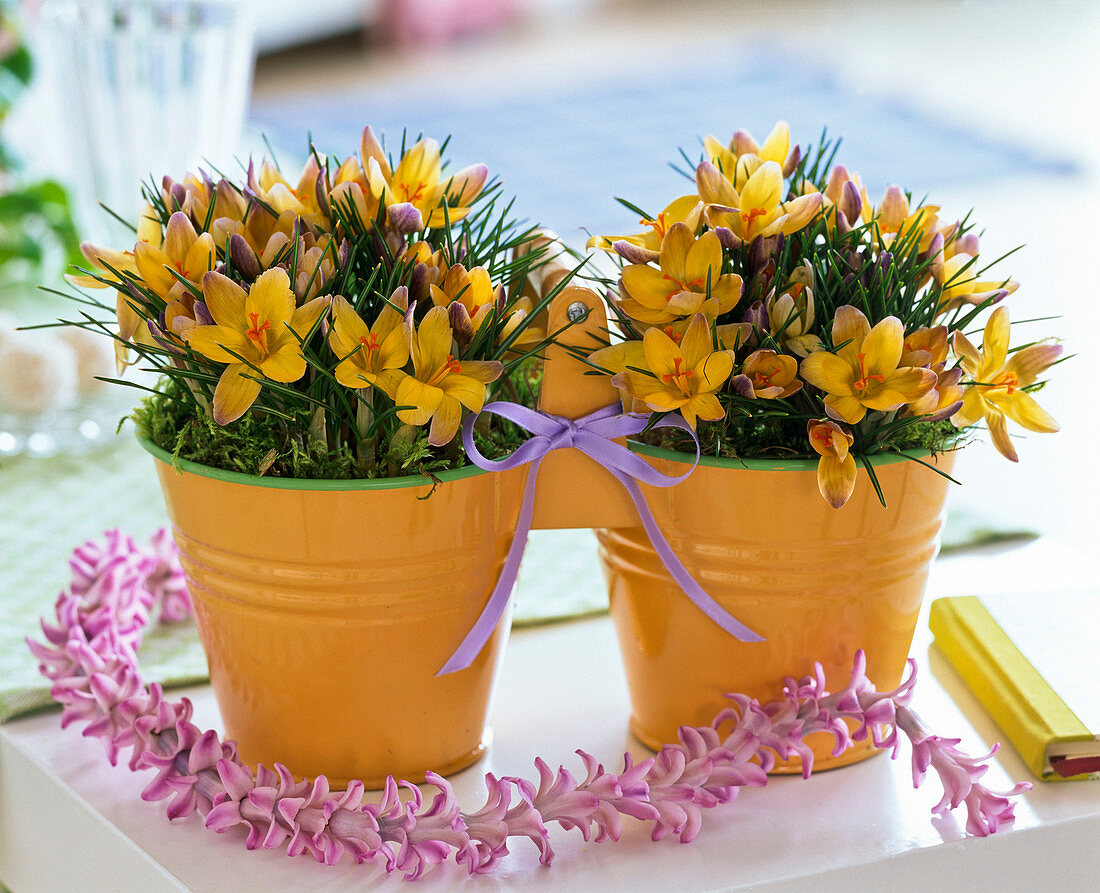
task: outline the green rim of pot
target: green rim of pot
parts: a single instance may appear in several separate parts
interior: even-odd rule
[[[704,455],[700,457],[698,465],[738,470],[777,471],[791,471],[817,469],[818,459],[749,458],[745,459],[729,459]],[[628,446],[633,452],[655,458],[660,458],[680,463],[690,464],[694,458],[692,454],[658,447],[628,439]],[[900,453],[884,453],[866,457],[872,466],[881,466],[906,461],[912,458],[925,459],[933,455],[931,450],[913,450]]]
[[[254,475],[206,466],[192,461],[175,457],[148,439],[139,435],[137,439],[140,445],[156,459],[177,470],[224,482],[278,489],[320,491],[373,490],[387,490],[422,486],[471,478],[489,472],[472,465],[458,469],[438,472],[434,480],[425,475],[411,475],[398,477],[369,479],[310,479],[270,477]]]

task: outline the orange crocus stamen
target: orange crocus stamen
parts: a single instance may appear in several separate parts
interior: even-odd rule
[[[681,333],[675,332],[671,325],[664,327],[663,332],[667,336],[672,340],[674,344],[679,345],[683,337]]]
[[[245,335],[256,344],[259,349],[266,353],[268,348],[267,337],[267,333],[271,328],[271,322],[265,319],[261,324],[259,321],[259,314],[255,312],[250,312],[247,315],[253,326],[245,331]]]
[[[780,366],[773,366],[770,372],[756,372],[753,377],[757,387],[766,387],[771,385],[771,379],[776,375],[780,374],[781,370]]]
[[[661,380],[666,384],[670,384],[674,383],[683,393],[687,394],[688,390],[684,379],[693,378],[694,374],[693,369],[682,369],[683,357],[674,357],[674,372],[661,375]]]
[[[746,236],[753,230],[756,218],[767,214],[767,209],[761,208],[755,208],[741,212],[742,227]]]
[[[425,383],[432,386],[438,386],[449,374],[462,374],[462,365],[450,354],[448,354],[446,360]]]
[[[411,189],[407,183],[397,183],[395,191],[399,190],[404,193],[406,202],[413,203],[422,198],[428,185],[422,181],[417,181],[416,186]]]
[[[859,352],[858,357],[860,368],[861,377],[852,384],[854,388],[861,391],[867,387],[868,380],[874,380],[880,383],[884,383],[886,377],[881,374],[874,374],[868,375],[866,371],[865,359],[866,355]]]
[[[653,227],[657,235],[663,240],[669,226],[669,224],[666,219],[666,212],[663,211],[658,214],[656,219],[641,218],[639,221],[640,225]]]
[[[671,282],[678,287],[680,291],[693,291],[701,287],[706,283],[702,276],[686,282],[683,282],[666,273],[661,278]],[[666,296],[666,301],[671,300],[672,294]]]
[[[374,333],[370,333],[369,336],[360,336],[358,340],[366,349],[368,353],[378,350],[380,347],[377,337]]]
[[[1013,373],[1005,373],[991,388],[991,390],[1004,390],[1007,396],[1011,396],[1019,389],[1019,381],[1017,376]]]

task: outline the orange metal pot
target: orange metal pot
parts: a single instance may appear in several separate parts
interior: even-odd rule
[[[752,461],[745,464],[704,459],[688,480],[670,489],[642,488],[663,533],[690,573],[721,605],[767,640],[745,644],[730,637],[693,605],[666,572],[640,526],[597,530],[613,614],[626,669],[633,707],[631,730],[650,748],[675,739],[678,726],[707,724],[726,704],[725,692],[740,691],[764,701],[780,697],[784,676],[803,676],[820,660],[831,691],[844,686],[857,648],[867,652],[869,678],[881,689],[895,687],[902,677],[931,562],[937,551],[949,480],[918,463],[893,457],[878,460],[874,467],[888,505],[883,508],[863,470],[854,496],[842,509],[834,510],[818,495],[815,461]],[[817,769],[845,765],[871,755],[869,743],[830,758],[831,735],[810,735]],[[685,472],[684,455],[635,445],[658,469],[673,475]],[[954,455],[942,454],[932,462],[949,474]],[[778,771],[801,771],[798,758]]]
[[[485,473],[473,467],[443,474],[436,488],[423,476],[369,481],[313,481],[253,477],[178,461],[145,440],[142,444],[155,458],[227,735],[238,742],[242,758],[249,764],[283,762],[296,776],[324,774],[339,784],[356,777],[376,787],[389,775],[422,781],[426,769],[448,775],[474,762],[485,751],[490,694],[509,625],[507,616],[470,668],[441,677],[435,675],[477,618],[496,582],[516,526],[525,472]]]

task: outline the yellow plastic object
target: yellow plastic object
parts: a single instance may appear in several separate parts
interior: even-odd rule
[[[818,494],[814,461],[752,462],[752,467],[714,462],[700,465],[686,481],[666,490],[642,486],[655,519],[689,572],[724,608],[767,639],[760,643],[742,643],[732,638],[694,606],[665,571],[641,527],[597,530],[610,592],[610,601],[631,692],[633,734],[650,748],[675,739],[678,726],[707,724],[728,703],[722,695],[736,691],[767,701],[780,697],[784,676],[809,673],[815,660],[823,663],[829,690],[837,690],[847,682],[856,649],[867,652],[869,678],[881,690],[895,687],[902,677],[931,562],[937,552],[949,480],[916,462],[895,459],[874,468],[888,505],[882,507],[866,474],[861,471],[855,494],[843,508],[834,511]],[[815,768],[841,767],[872,754],[871,744],[858,745],[835,759],[829,755],[833,737],[822,734],[807,738],[815,752]],[[679,474],[687,469],[674,453],[640,447],[664,473]],[[949,474],[954,455],[943,454],[930,461]],[[798,758],[777,771],[801,771]]]
[[[1010,608],[1006,618],[1004,599],[991,600],[989,608],[975,596],[940,597],[931,604],[929,622],[936,644],[1035,775],[1047,782],[1089,778],[1087,773],[1064,777],[1053,771],[1049,754],[1080,743],[1100,741],[1100,726],[1093,732],[1081,718],[1088,717],[1071,697],[1069,704],[1043,675],[1045,668],[1072,665],[1058,658],[1057,654],[1079,654],[1086,663],[1085,648],[1091,652],[1095,623],[1082,616],[1075,593],[1062,593],[1049,597],[1027,593],[1027,612],[1012,612],[1013,599],[1007,600]],[[1031,647],[1025,655],[1011,637],[1025,625],[1049,631],[1048,649]],[[1080,638],[1075,645],[1073,622]],[[1082,753],[1100,750],[1096,744]],[[1007,629],[1000,624],[1007,619]]]
[[[422,477],[371,481],[315,481],[257,478],[182,462],[178,472],[165,452],[143,441],[154,457],[180,552],[227,737],[237,740],[242,758],[249,764],[283,762],[297,777],[325,774],[338,785],[354,777],[376,787],[389,775],[422,781],[426,769],[448,775],[474,762],[484,752],[490,694],[510,619],[506,617],[470,668],[441,677],[435,675],[475,621],[497,580],[517,523],[525,470],[486,474],[473,467],[446,474],[431,496],[432,484]]]

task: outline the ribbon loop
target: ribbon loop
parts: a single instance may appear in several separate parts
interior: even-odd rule
[[[618,404],[609,405],[576,420],[541,412],[514,403],[492,402],[481,409],[521,426],[535,435],[502,460],[489,460],[478,450],[472,436],[477,415],[468,417],[463,427],[463,444],[472,463],[486,470],[503,471],[530,464],[515,534],[496,587],[475,623],[437,675],[442,675],[467,668],[482,650],[503,615],[515,583],[532,520],[538,467],[545,456],[556,449],[576,448],[607,469],[628,491],[651,543],[669,573],[696,606],[728,633],[744,643],[764,640],[727,612],[694,580],[672,550],[651,513],[638,483],[667,488],[685,480],[696,469],[700,456],[698,439],[688,424],[678,416],[666,416],[651,427],[677,427],[689,432],[695,442],[696,458],[687,472],[678,476],[664,474],[613,439],[641,433],[650,423],[648,416],[621,412]]]

